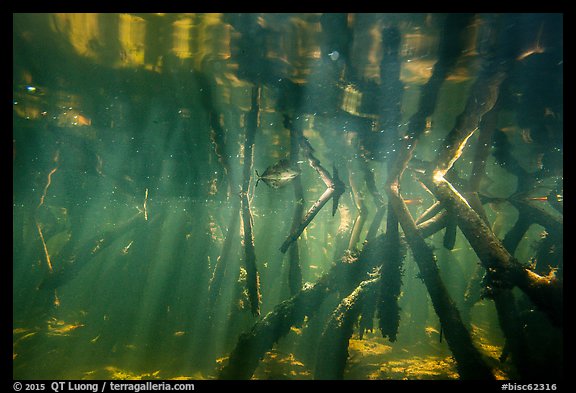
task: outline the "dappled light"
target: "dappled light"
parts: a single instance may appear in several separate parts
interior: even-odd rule
[[[443,14],[48,13],[13,15],[13,379],[125,380],[314,379],[385,380],[555,380],[563,377],[563,22],[562,14]]]

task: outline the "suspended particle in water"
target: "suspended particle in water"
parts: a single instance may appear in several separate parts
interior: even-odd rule
[[[338,60],[340,55],[338,51],[333,51],[328,54],[328,55],[332,61],[336,61]]]

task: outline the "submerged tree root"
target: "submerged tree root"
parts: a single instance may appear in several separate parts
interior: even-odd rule
[[[246,123],[246,136],[244,146],[244,156],[243,179],[242,187],[240,196],[241,200],[241,207],[243,230],[243,235],[244,261],[247,274],[246,285],[252,313],[255,317],[260,315],[260,291],[259,274],[257,268],[253,233],[252,216],[248,195],[248,190],[252,171],[253,159],[253,147],[258,120],[260,87],[254,87],[252,94],[252,107],[250,111],[247,115]]]
[[[454,188],[444,179],[425,180],[430,188],[444,205],[457,211],[458,225],[474,250],[488,273],[493,288],[509,288],[517,285],[532,301],[540,310],[548,316],[551,322],[558,326],[562,326],[562,283],[553,276],[540,276],[520,264],[507,250],[486,224],[461,196],[455,192]]]
[[[466,106],[442,145],[435,163],[423,173],[421,180],[437,199],[437,204],[420,219],[432,217],[429,227],[446,227],[444,246],[450,250],[455,246],[457,225],[476,253],[486,271],[485,289],[495,302],[502,329],[508,341],[508,346],[522,375],[528,375],[528,362],[521,359],[525,355],[522,336],[514,337],[514,331],[519,328],[511,287],[518,286],[539,309],[557,326],[562,326],[562,282],[553,275],[541,276],[521,265],[492,232],[487,224],[478,193],[480,177],[484,174],[490,136],[495,123],[495,112],[485,118],[485,123],[481,124],[484,116],[491,113],[498,99],[500,87],[508,75],[509,68],[516,55],[510,47],[493,44],[483,58],[477,80],[471,88]],[[382,265],[384,258],[389,258],[386,239],[381,236],[369,241],[357,259],[351,263],[339,262],[314,285],[306,288],[276,307],[274,311],[255,324],[250,332],[242,335],[227,364],[220,372],[221,379],[245,379],[251,377],[259,361],[278,339],[288,333],[291,326],[301,324],[306,316],[312,316],[328,294],[337,292],[343,297],[328,322],[322,336],[315,378],[342,378],[348,355],[348,345],[355,323],[370,301],[370,294],[380,281],[376,278],[361,282],[373,267]],[[390,202],[389,217],[396,217],[391,222],[395,228],[400,224],[414,257],[453,356],[461,379],[494,379],[493,373],[474,344],[457,308],[440,276],[433,249],[426,243],[424,233],[415,223],[400,193],[400,180],[411,159],[419,137],[424,132],[426,119],[433,114],[440,87],[462,53],[462,44],[454,40],[450,33],[460,33],[467,27],[471,17],[454,16],[448,18],[440,43],[440,56],[428,81],[422,89],[418,111],[410,119],[407,133],[400,142],[386,181],[386,191]],[[452,167],[461,156],[470,138],[481,125],[489,129],[481,139],[485,146],[477,151],[474,169],[477,174],[470,183],[470,195],[458,192],[447,178]],[[281,249],[284,253],[325,203],[344,188],[336,186],[330,176],[320,165],[307,141],[303,139],[302,147],[310,165],[317,170],[328,188],[305,216],[300,227],[287,238]],[[537,222],[555,233],[562,233],[562,222],[530,208],[531,222]],[[497,43],[507,32],[499,27],[503,19],[487,18],[486,33],[491,34],[489,42]],[[518,241],[527,228],[518,226]],[[377,230],[378,220],[370,232],[370,240]],[[374,315],[368,306],[367,314]]]
[[[220,371],[219,379],[250,379],[258,365],[260,361],[279,339],[287,334],[292,326],[301,324],[306,316],[312,314],[320,305],[331,291],[328,284],[330,276],[326,275],[314,285],[303,289],[298,294],[276,306],[275,309],[254,325],[250,332],[241,335],[235,348],[230,355],[227,365]]]
[[[297,294],[277,305],[274,310],[256,323],[249,332],[241,335],[235,348],[230,355],[228,363],[220,372],[219,379],[249,379],[253,374],[259,362],[278,340],[289,332],[291,327],[300,325],[306,316],[309,317],[313,316],[328,295],[337,291],[346,294],[351,292],[368,272],[375,267],[374,262],[382,261],[385,255],[384,250],[385,243],[383,236],[379,236],[373,241],[366,245],[358,257],[338,262],[312,286],[305,287]]]
[[[446,340],[457,362],[457,368],[462,379],[494,379],[489,367],[484,363],[479,352],[474,346],[470,335],[463,323],[457,308],[448,293],[439,273],[434,254],[421,235],[417,230],[404,202],[398,193],[397,184],[393,184],[387,189],[393,208],[397,215],[420,271],[421,276],[427,289],[436,313],[440,319]]]
[[[355,323],[358,319],[359,314],[366,299],[377,287],[379,280],[379,275],[376,277],[366,280],[359,284],[355,290],[348,296],[342,300],[331,316],[327,323],[321,338],[318,351],[314,377],[316,379],[342,379],[348,356],[348,344],[353,332]]]
[[[304,287],[300,292],[277,305],[274,310],[255,323],[250,331],[241,335],[225,366],[220,371],[218,379],[250,379],[257,367],[259,362],[278,340],[287,334],[292,326],[298,326],[303,322],[305,317],[312,317],[326,298],[331,294],[337,292],[344,294],[348,294],[355,289],[368,272],[379,266],[387,256],[385,235],[381,235],[366,243],[357,258],[351,260],[339,261],[313,285]],[[421,236],[426,237],[430,236],[443,228],[445,224],[444,215],[440,215],[418,226]]]

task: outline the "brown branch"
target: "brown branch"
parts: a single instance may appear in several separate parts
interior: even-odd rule
[[[521,265],[508,251],[494,234],[488,226],[446,179],[439,177],[432,179],[422,179],[446,208],[455,210],[458,220],[458,225],[479,258],[482,264],[489,274],[494,276],[493,281],[495,285],[505,288],[515,285],[525,292],[535,305],[548,316],[553,323],[560,326],[562,322],[562,283],[553,277],[541,277]]]
[[[376,237],[378,231],[382,221],[383,220],[387,210],[386,205],[379,207],[373,217],[372,223],[370,225],[366,235],[366,240],[370,240]]]
[[[513,199],[509,200],[511,204],[516,207],[521,215],[526,218],[529,222],[538,224],[545,228],[548,232],[557,236],[561,235],[563,232],[563,218],[551,214],[539,207],[528,201]]]
[[[321,164],[319,160],[314,156],[314,150],[307,139],[303,135],[299,135],[299,140],[302,152],[308,161],[311,167],[314,168],[319,175],[322,180],[325,184],[327,188],[334,188],[335,185],[330,175],[327,171]]]
[[[314,285],[303,289],[295,295],[275,307],[273,312],[268,313],[264,318],[255,323],[250,331],[241,335],[236,346],[230,355],[228,362],[220,371],[218,379],[250,379],[254,372],[259,362],[278,340],[289,332],[292,326],[301,324],[306,316],[312,314],[322,303],[329,292],[328,277],[324,276]]]
[[[450,250],[454,248],[456,238],[457,230],[457,219],[455,213],[447,210],[448,215],[447,220],[445,232],[443,240],[443,245],[445,249]]]
[[[366,299],[377,287],[379,280],[378,276],[361,282],[353,292],[341,301],[332,314],[328,321],[320,339],[314,374],[314,379],[321,380],[342,379],[348,356],[348,345],[354,329],[354,324],[358,320],[359,314]]]
[[[50,255],[42,232],[41,227],[37,220],[35,222],[40,239],[43,247],[45,258],[49,273],[53,273],[53,267],[51,261]]]
[[[299,225],[287,238],[282,245],[280,249],[281,253],[285,253],[290,245],[297,240],[307,226],[313,219],[321,209],[329,200],[333,195],[335,189],[327,188],[321,196],[312,206],[307,212],[302,221]]]
[[[243,179],[241,194],[241,206],[243,229],[244,260],[247,276],[246,282],[252,313],[255,317],[260,315],[260,303],[259,276],[256,264],[256,258],[253,233],[252,228],[252,217],[248,197],[248,190],[252,172],[253,158],[253,148],[258,119],[260,87],[255,87],[252,93],[252,107],[250,111],[247,115],[246,126],[246,137],[244,145],[244,156]]]
[[[295,295],[277,305],[274,310],[255,323],[249,332],[241,335],[234,349],[231,353],[228,362],[221,370],[219,374],[219,379],[249,379],[253,374],[259,362],[278,340],[287,334],[292,326],[299,326],[306,317],[313,317],[323,302],[331,293],[350,293],[371,270],[386,258],[385,238],[383,234],[366,243],[354,263],[345,263],[339,261],[313,285],[304,287]],[[422,236],[428,237],[442,229],[442,220],[436,218],[418,227],[418,231],[422,227]]]
[[[300,254],[297,240],[289,247],[289,263],[288,278],[290,293],[293,297],[302,287],[302,273],[300,263]],[[303,218],[304,210],[304,195],[301,177],[297,176],[293,181],[296,204],[294,210],[291,231],[295,231]],[[293,167],[296,167],[299,156],[299,130],[295,128],[293,123],[288,115],[284,115],[284,126],[290,130],[290,162]]]
[[[470,93],[465,109],[458,117],[455,125],[448,134],[437,156],[435,174],[437,176],[444,176],[452,166],[462,153],[468,140],[478,128],[481,119],[487,112],[491,111],[497,99],[500,86],[507,74],[505,66],[497,66],[491,67],[489,63],[488,65],[478,78],[472,87]]]
[[[366,237],[367,240],[373,239],[376,235],[386,212],[387,208],[386,204],[383,197],[378,190],[376,184],[374,174],[370,169],[366,160],[363,158],[360,162],[361,168],[363,172],[366,185],[368,190],[372,196],[374,203],[377,207],[377,209],[372,222],[368,230]]]
[[[483,116],[479,126],[479,133],[474,156],[472,170],[468,184],[468,192],[479,192],[481,180],[486,176],[486,162],[490,154],[492,142],[492,137],[494,133],[498,119],[498,109],[499,105],[497,100],[494,107],[487,113]]]
[[[220,254],[216,260],[212,275],[209,282],[208,292],[207,313],[211,319],[215,304],[220,294],[220,290],[222,285],[234,244],[239,233],[239,221],[241,213],[241,202],[240,198],[232,198],[231,207],[231,214]],[[222,165],[227,183],[227,199],[232,195],[233,187],[237,187],[239,183],[233,170],[226,151],[227,147],[226,144],[225,131],[221,123],[221,116],[214,112],[212,105],[212,89],[206,77],[198,76],[198,80],[202,87],[203,92],[201,101],[205,110],[209,112],[209,121],[211,133],[210,137],[214,145],[214,149],[219,161]]]
[[[461,155],[467,141],[477,128],[481,118],[486,113],[491,110],[497,100],[499,87],[506,75],[505,69],[501,66],[497,66],[491,73],[489,68],[480,76],[472,88],[465,110],[458,118],[455,126],[447,136],[442,149],[438,155],[436,167],[431,173],[421,179],[447,210],[454,211],[458,218],[458,224],[485,268],[490,275],[495,274],[494,282],[506,287],[512,285],[516,285],[526,293],[529,297],[554,323],[559,324],[562,318],[561,307],[561,285],[554,278],[543,278],[526,269],[513,258],[492,232],[486,223],[455,188],[443,177]]]
[[[383,337],[387,337],[391,341],[395,343],[400,321],[400,307],[398,303],[400,297],[402,281],[402,267],[406,254],[406,249],[405,242],[402,242],[398,225],[398,220],[392,206],[388,211],[387,224],[385,237],[388,257],[383,263],[381,267],[381,274],[379,282],[378,312],[379,326]]]
[[[443,210],[443,209],[439,201],[437,201],[433,204],[416,219],[415,222],[417,224],[424,222],[430,219],[435,216],[441,211]]]
[[[358,189],[358,185],[356,183],[355,178],[350,169],[349,170],[349,180],[354,202],[356,206],[357,213],[354,222],[348,245],[348,249],[352,250],[355,248],[360,239],[360,234],[363,228],[369,213],[364,201],[364,197]]]
[[[446,227],[447,222],[448,218],[448,213],[445,211],[443,211],[431,218],[421,223],[417,224],[420,233],[423,238],[426,238],[440,231]]]
[[[225,132],[220,122],[220,117],[213,112],[209,113],[210,134],[210,138],[214,146],[214,151],[217,157],[218,161],[222,166],[227,182],[227,195],[229,198],[232,193],[232,188],[235,183],[232,180],[232,172],[226,149],[225,136]]]
[[[424,118],[430,114],[435,106],[435,99],[431,102],[423,99],[429,95],[435,98],[440,85],[437,78],[446,75],[444,68],[435,67],[432,77],[424,87],[419,109],[410,122],[410,131],[404,139],[404,146],[400,147],[395,165],[390,168],[386,189],[390,203],[403,230],[430,296],[435,310],[441,322],[444,333],[449,346],[456,360],[459,373],[463,379],[493,379],[494,377],[490,369],[483,361],[461,319],[460,315],[448,293],[440,277],[434,254],[418,231],[416,226],[399,192],[400,179],[412,157],[418,138],[424,128]],[[466,116],[460,116],[457,122],[456,132],[452,133],[439,154],[437,171],[443,176],[461,154],[466,141],[476,127],[471,128],[471,132],[465,132],[474,121]],[[477,114],[483,109],[492,107],[487,97],[478,95],[473,98],[480,99],[479,108],[474,108]],[[489,86],[488,91],[493,91]]]
[[[335,166],[333,179],[329,174],[322,166],[317,158],[313,154],[313,148],[303,136],[300,136],[300,144],[302,152],[307,159],[310,165],[317,171],[327,188],[320,197],[307,212],[299,226],[295,230],[294,229],[281,246],[280,251],[284,254],[293,242],[297,240],[300,235],[327,202],[334,197],[333,216],[337,207],[337,202],[339,198],[344,192],[344,185],[338,177]]]
[[[460,315],[448,293],[441,279],[434,254],[417,229],[404,201],[399,195],[397,182],[389,183],[386,189],[392,206],[405,235],[426,286],[436,312],[440,320],[448,344],[455,358],[461,378],[466,379],[494,379],[490,369],[483,361],[480,354],[474,346],[471,338],[461,319]]]
[[[552,215],[527,201],[512,198],[508,200],[519,212],[518,218],[514,225],[506,234],[502,242],[503,245],[510,254],[513,256],[518,245],[532,224],[536,223],[544,227],[549,233],[561,242],[563,237],[563,219]]]

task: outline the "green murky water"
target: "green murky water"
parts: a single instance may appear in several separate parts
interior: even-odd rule
[[[468,379],[473,373],[460,353],[471,351],[494,379],[522,379],[537,376],[548,381],[563,376],[562,292],[563,274],[563,17],[556,14],[451,15],[441,14],[13,14],[13,379],[193,379],[240,378],[275,379]],[[410,229],[430,218],[441,220],[432,231]],[[540,293],[527,284],[531,280],[542,284]],[[439,208],[427,216],[422,215],[439,200]],[[448,197],[438,188],[449,183]],[[484,246],[477,239],[493,239]]]

